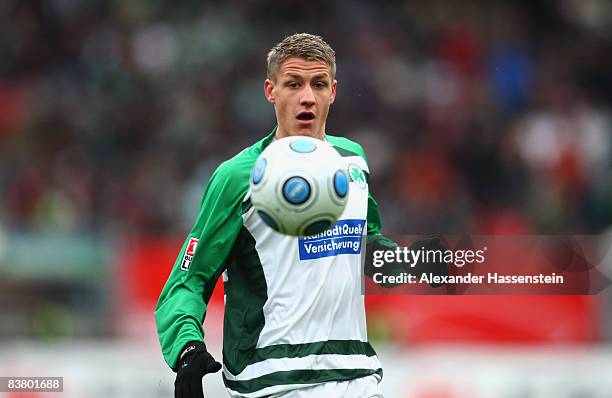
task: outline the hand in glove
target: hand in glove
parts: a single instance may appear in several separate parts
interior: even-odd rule
[[[176,370],[177,374],[175,382],[175,398],[204,398],[202,383],[203,376],[210,373],[214,373],[220,370],[222,366],[212,356],[206,349],[204,342],[200,341],[192,341],[187,343],[180,354]]]

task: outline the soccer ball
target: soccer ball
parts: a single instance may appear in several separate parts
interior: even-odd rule
[[[260,155],[256,161],[250,177],[251,199],[253,206],[263,221],[273,229],[281,233],[294,236],[308,236],[315,235],[328,229],[334,225],[346,207],[349,189],[349,181],[342,158],[336,150],[325,141],[303,136],[282,138],[272,142]]]

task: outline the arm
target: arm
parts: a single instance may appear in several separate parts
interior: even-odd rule
[[[224,163],[214,173],[205,191],[196,221],[185,241],[167,281],[162,291],[155,309],[155,313],[158,335],[165,361],[171,368],[176,369],[179,355],[187,343],[193,341],[203,341],[204,331],[202,325],[205,316],[207,304],[217,281],[224,268],[234,241],[242,224],[241,205],[243,194],[242,190],[236,188],[228,166]]]
[[[382,272],[387,275],[397,275],[406,270],[402,264],[386,263],[382,268],[377,268],[373,266],[374,262],[373,260],[374,252],[380,250],[393,250],[399,245],[381,233],[382,226],[379,209],[377,203],[369,192],[368,198],[367,225],[366,255],[364,269],[365,274],[372,277],[375,272]]]
[[[427,263],[419,263],[412,267],[407,264],[395,262],[385,263],[382,267],[378,268],[373,266],[373,260],[374,252],[380,250],[394,250],[399,246],[396,242],[385,236],[381,232],[382,226],[379,209],[377,203],[370,193],[368,197],[367,229],[366,255],[364,269],[365,274],[372,277],[375,272],[381,272],[386,275],[398,275],[404,272],[418,276],[426,272],[431,272],[437,275],[448,275],[448,266],[445,262]],[[409,250],[418,250],[422,248],[426,250],[446,250],[446,247],[439,237],[433,236],[426,236],[415,240],[410,245]],[[430,284],[435,288],[441,286],[441,284]],[[380,285],[383,287],[393,287],[397,285]]]

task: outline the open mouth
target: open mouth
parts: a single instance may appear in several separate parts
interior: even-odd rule
[[[301,121],[310,121],[314,119],[315,119],[315,114],[312,112],[300,112],[302,113],[298,114],[297,119]]]

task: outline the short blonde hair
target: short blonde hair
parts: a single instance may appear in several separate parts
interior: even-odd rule
[[[288,59],[292,57],[296,57],[301,58],[307,61],[320,61],[329,65],[331,69],[332,79],[334,79],[336,70],[335,52],[328,43],[325,42],[322,37],[306,33],[296,33],[285,38],[271,49],[267,56],[267,75],[268,79],[275,81],[280,65]]]

